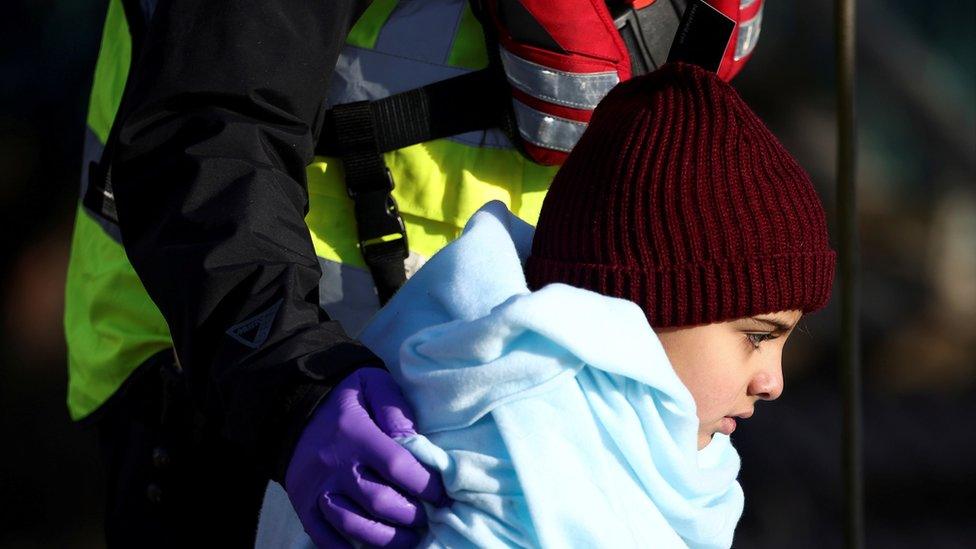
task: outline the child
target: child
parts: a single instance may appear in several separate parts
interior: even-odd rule
[[[531,289],[558,282],[637,302],[658,335],[678,375],[695,397],[701,424],[699,447],[703,447],[715,432],[732,433],[737,418],[752,415],[754,401],[776,399],[782,390],[781,353],[786,339],[802,313],[821,309],[829,299],[835,255],[829,248],[824,212],[808,176],[731,87],[692,65],[675,65],[648,77],[620,85],[600,104],[600,111],[554,181],[545,200],[526,271]]]
[[[589,127],[552,184],[536,232],[495,201],[474,215],[460,238],[434,256],[369,324],[360,338],[385,361],[416,413],[417,434],[400,440],[418,459],[440,473],[453,502],[445,508],[426,507],[430,528],[420,545],[427,547],[729,547],[744,501],[737,481],[739,459],[728,438],[737,419],[751,416],[756,401],[776,398],[782,390],[781,348],[802,313],[822,308],[829,296],[835,255],[828,247],[824,212],[806,174],[728,85],[704,70],[685,65],[673,65],[616,87],[596,110]],[[309,544],[281,491],[270,490],[262,516],[258,545],[292,546]]]

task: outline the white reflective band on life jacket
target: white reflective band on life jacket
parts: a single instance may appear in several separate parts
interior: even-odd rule
[[[747,21],[741,22],[739,25],[738,35],[734,60],[737,61],[749,55],[755,47],[758,41],[761,29],[763,6],[761,6],[755,17]]]
[[[575,121],[547,114],[532,108],[513,98],[515,114],[520,134],[524,140],[537,146],[565,152],[569,152],[575,145],[588,125],[584,122]]]
[[[504,47],[500,47],[501,59],[509,82],[518,89],[534,97],[557,105],[586,110],[593,110],[601,99],[620,81],[616,71],[584,73],[565,72],[531,62],[508,51]]]
[[[746,9],[755,3],[758,0],[741,0],[740,3],[740,11]]]

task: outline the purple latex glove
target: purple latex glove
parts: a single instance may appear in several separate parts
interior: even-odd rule
[[[411,547],[420,541],[418,529],[426,527],[426,514],[416,498],[435,504],[443,504],[447,498],[439,475],[431,473],[406,450],[391,438],[415,434],[412,413],[398,386],[387,371],[377,368],[363,368],[354,372],[333,388],[315,411],[299,440],[286,472],[285,489],[307,533],[318,547],[351,547],[346,538],[373,546],[392,547]]]

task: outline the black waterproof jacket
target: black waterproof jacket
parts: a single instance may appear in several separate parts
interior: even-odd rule
[[[221,433],[280,481],[306,419],[332,385],[358,367],[383,365],[375,355],[345,334],[318,306],[319,268],[304,217],[309,206],[305,176],[323,120],[326,88],[346,35],[368,2],[363,0],[160,0],[146,28],[133,27],[134,59],[120,109],[102,164],[110,167],[112,188],[124,247],[133,266],[169,325],[178,359],[189,380],[193,400]]]

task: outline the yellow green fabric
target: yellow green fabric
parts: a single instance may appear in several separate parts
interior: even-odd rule
[[[483,68],[488,65],[488,60],[484,40],[483,29],[474,14],[469,3],[466,3],[462,13],[457,32],[452,45],[447,61],[449,65],[474,70]]]
[[[372,49],[376,43],[383,25],[396,7],[398,0],[373,0],[347,35],[346,44],[367,49]]]
[[[120,0],[110,0],[103,30],[101,45],[95,69],[87,119],[88,124],[102,143],[106,143],[111,126],[120,103],[129,68],[131,53],[131,41],[122,5]]]
[[[427,258],[459,235],[467,219],[488,200],[501,200],[517,215],[533,225],[537,221],[544,195],[556,168],[534,164],[512,150],[473,147],[445,139],[441,139],[386,153],[385,159],[395,181],[394,195],[405,222],[410,249]],[[308,185],[310,196],[310,210],[306,220],[311,232],[316,253],[323,258],[361,267],[366,266],[358,249],[352,203],[346,194],[341,161],[318,157],[308,170]]]
[[[161,314],[149,297],[125,255],[124,251],[85,210],[79,207],[76,216],[66,287],[65,325],[68,348],[69,385],[68,404],[72,418],[81,419],[93,411],[112,395],[131,372],[152,355],[171,346],[169,332]]]
[[[168,329],[160,312],[150,299],[119,243],[112,239],[87,211],[79,206],[76,216],[66,283],[64,325],[68,351],[69,384],[67,402],[72,419],[82,419],[98,408],[121,384],[136,367],[154,354],[171,346]],[[112,0],[109,4],[93,81],[88,113],[88,126],[102,144],[106,141],[119,104],[127,75],[131,53],[130,37],[121,2]]]
[[[66,288],[65,327],[69,350],[69,410],[74,419],[83,418],[99,407],[143,360],[172,345],[164,319],[146,293],[122,249],[83,208],[78,207]],[[394,194],[404,219],[411,250],[427,258],[458,236],[468,218],[488,200],[500,200],[526,221],[535,224],[555,168],[536,165],[513,150],[476,147],[443,138],[388,153],[384,157],[396,183]],[[352,203],[346,194],[341,161],[318,156],[308,170],[309,212],[306,218],[316,253],[322,258],[364,268],[365,264],[358,249]],[[88,124],[102,142],[106,140],[122,94],[131,54],[130,40],[120,0],[111,0],[104,30],[89,107]],[[465,8],[446,63],[473,70],[488,64],[482,31],[469,9]],[[384,24],[396,6],[396,0],[375,0],[352,30],[347,43],[358,47],[373,48]]]

